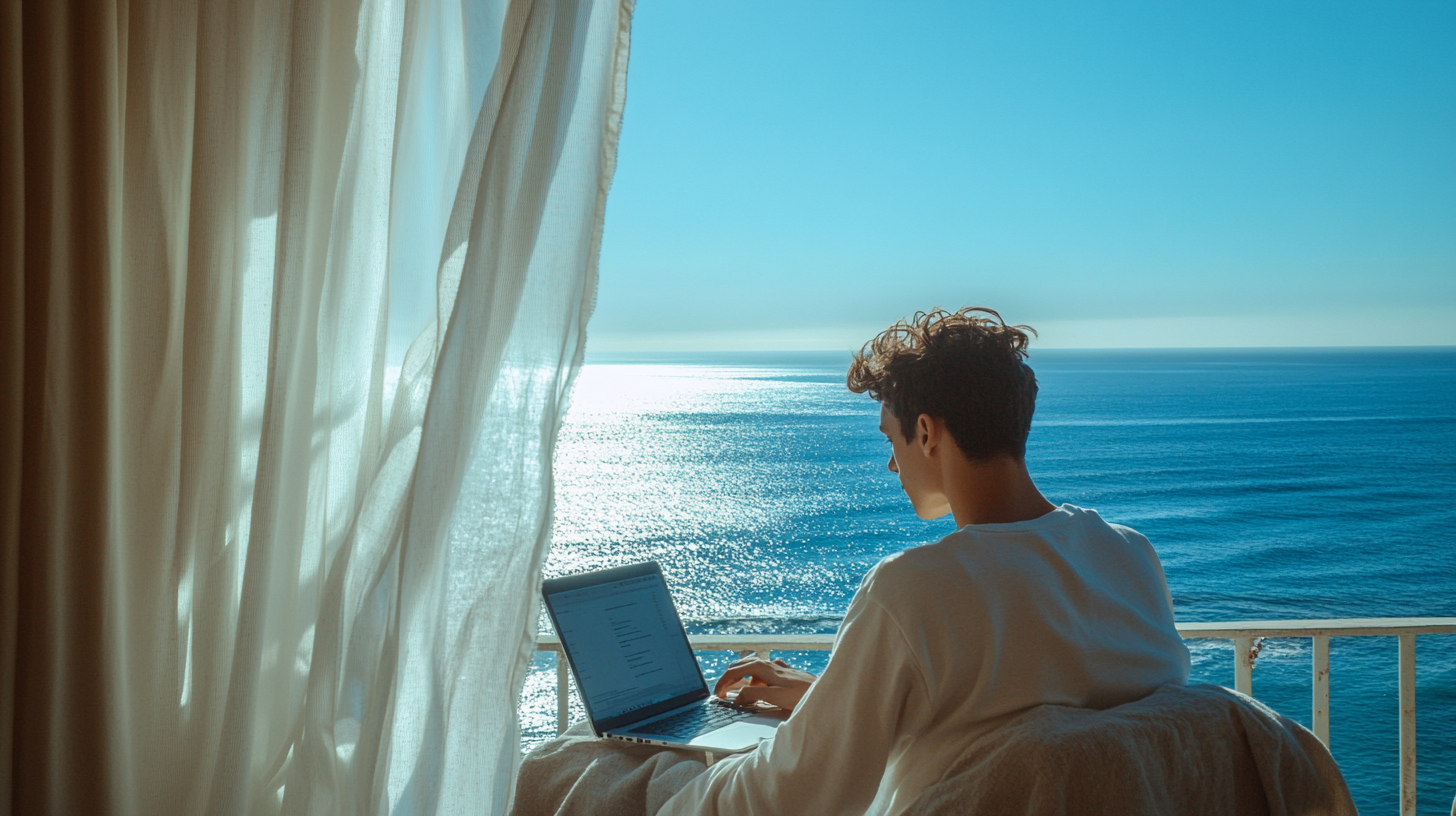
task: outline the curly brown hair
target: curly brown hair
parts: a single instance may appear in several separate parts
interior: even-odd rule
[[[1008,326],[995,310],[971,306],[952,313],[938,308],[896,323],[864,346],[854,357],[846,381],[852,393],[868,393],[898,419],[905,439],[913,439],[918,418],[923,413],[942,420],[961,451],[969,459],[985,459],[1005,455],[1023,459],[1035,405],[1037,385],[1033,370],[1024,362],[1030,337],[1037,333],[1028,326]]]

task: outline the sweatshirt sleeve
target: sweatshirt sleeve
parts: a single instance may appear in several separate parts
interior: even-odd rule
[[[925,726],[931,708],[922,671],[896,621],[862,588],[852,603],[840,630],[830,663],[774,738],[760,743],[755,750],[721,760],[666,802],[658,814],[669,816],[692,814],[731,816],[767,814],[862,814],[874,801],[891,755],[900,740],[913,736]]]

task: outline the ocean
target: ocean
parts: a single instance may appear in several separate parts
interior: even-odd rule
[[[1032,351],[1040,393],[1027,453],[1029,470],[1048,499],[1090,507],[1149,536],[1163,561],[1179,621],[1456,615],[1456,348],[1406,349]],[[848,353],[594,355],[580,374],[556,453],[556,519],[546,575],[559,575],[650,559],[661,562],[690,633],[833,633],[863,573],[885,555],[937,540],[954,529],[952,520],[919,521],[886,465],[890,448],[878,431],[878,404],[843,387]],[[1331,645],[1331,745],[1363,813],[1398,812],[1398,717],[1395,637],[1334,638]],[[1419,812],[1446,815],[1456,794],[1456,634],[1417,638]],[[1254,696],[1308,727],[1311,722],[1309,639],[1267,640],[1254,672]],[[555,656],[541,653],[533,663],[521,703],[524,750],[555,734]],[[1233,686],[1233,649],[1229,641],[1191,640],[1193,680]],[[823,669],[826,651],[779,655],[809,672]],[[710,680],[734,655],[701,653]]]

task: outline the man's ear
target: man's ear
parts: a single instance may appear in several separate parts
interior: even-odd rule
[[[919,445],[926,456],[932,455],[940,440],[941,430],[940,423],[927,414],[923,413],[918,416],[915,433],[916,437],[915,442]]]

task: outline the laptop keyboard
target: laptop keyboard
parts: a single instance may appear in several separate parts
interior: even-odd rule
[[[735,721],[751,716],[752,712],[739,708],[720,703],[709,702],[705,704],[631,730],[626,733],[661,735],[679,739],[689,739],[701,733],[721,727]]]

